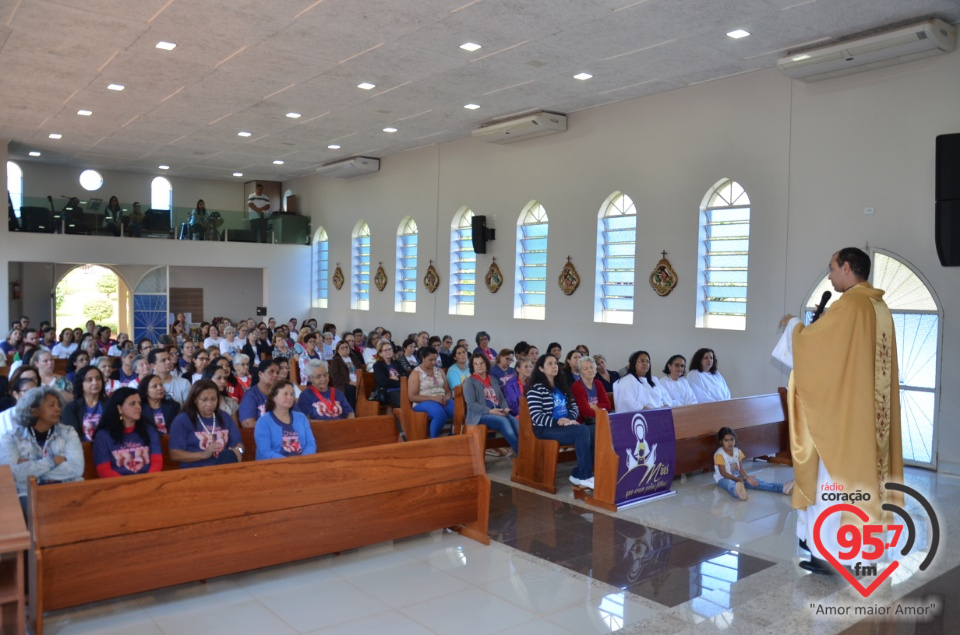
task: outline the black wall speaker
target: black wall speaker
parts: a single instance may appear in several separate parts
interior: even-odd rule
[[[487,253],[486,245],[487,241],[491,241],[495,239],[495,229],[488,228],[486,224],[486,216],[478,216],[476,215],[472,217],[472,241],[474,253],[483,254]]]
[[[960,133],[950,134],[936,136],[936,167],[935,200],[939,201],[960,200]]]
[[[936,208],[935,231],[936,237],[936,247],[939,259],[943,266],[960,266],[960,199],[950,201],[936,201]]]

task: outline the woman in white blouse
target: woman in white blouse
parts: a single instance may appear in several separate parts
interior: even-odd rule
[[[670,403],[658,382],[653,379],[651,369],[651,359],[648,353],[644,351],[637,351],[630,356],[626,374],[613,385],[614,391],[614,406],[617,412],[628,412],[665,407],[669,407]]]
[[[219,348],[220,344],[222,340],[219,336],[219,331],[216,325],[210,325],[209,330],[209,336],[203,340],[203,349],[208,349],[212,346]]]
[[[712,349],[701,348],[694,354],[690,365],[692,369],[688,374],[688,381],[696,396],[699,403],[704,403],[727,400],[731,399],[731,394],[726,382],[718,370],[716,355]]]
[[[673,355],[668,361],[663,371],[664,374],[661,379],[660,385],[672,407],[690,405],[699,403],[685,376],[686,360],[682,355]]]

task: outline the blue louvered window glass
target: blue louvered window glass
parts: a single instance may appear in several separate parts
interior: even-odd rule
[[[401,223],[397,236],[396,255],[396,270],[395,311],[399,312],[416,313],[417,278],[418,234],[417,223],[409,217]]]
[[[321,227],[317,231],[314,236],[313,248],[314,292],[314,308],[328,308],[329,261],[329,240],[325,229]]]
[[[473,249],[471,224],[474,213],[468,208],[463,208],[455,218],[451,228],[451,254],[449,311],[450,315],[474,315],[474,308],[476,277],[476,256]]]
[[[594,321],[618,324],[633,324],[636,241],[636,207],[628,196],[619,192],[612,195],[599,214],[597,230],[597,247]]]
[[[548,243],[548,218],[545,209],[537,201],[532,201],[521,215],[518,222],[517,231],[514,309],[514,318],[544,320],[546,307],[547,251]]]
[[[698,281],[699,287],[696,327],[745,330],[746,324],[750,222],[751,212],[749,196],[735,180],[723,179],[707,195],[700,214],[700,225],[698,255]]]
[[[369,310],[371,271],[371,239],[369,226],[364,221],[360,221],[354,233],[352,249],[352,293],[351,308],[358,310]]]

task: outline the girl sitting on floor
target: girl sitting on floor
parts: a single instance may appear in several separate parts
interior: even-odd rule
[[[780,493],[790,496],[795,482],[779,483],[762,481],[753,476],[748,475],[743,467],[741,462],[745,457],[744,453],[736,447],[736,434],[730,427],[723,427],[718,432],[718,436],[721,446],[714,455],[715,470],[714,477],[716,484],[730,493],[734,497],[744,501],[748,499],[747,488]]]

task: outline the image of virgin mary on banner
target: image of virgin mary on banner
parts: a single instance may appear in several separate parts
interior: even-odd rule
[[[610,416],[611,431],[614,449],[619,459],[615,504],[620,507],[650,500],[673,493],[670,488],[674,476],[676,443],[672,414],[670,409],[626,413],[618,413]]]

